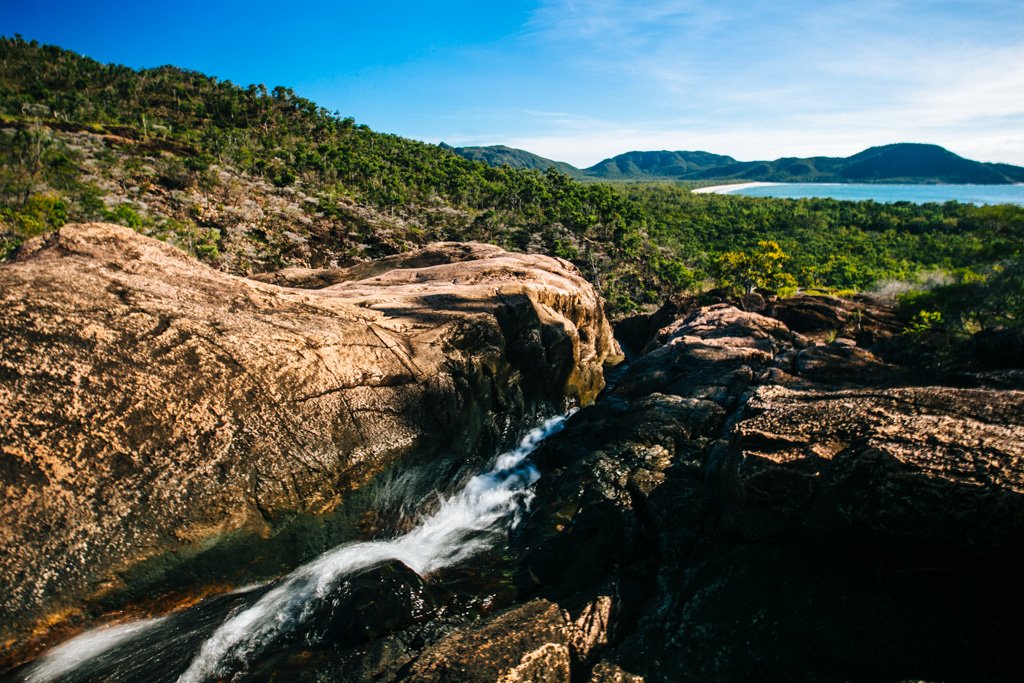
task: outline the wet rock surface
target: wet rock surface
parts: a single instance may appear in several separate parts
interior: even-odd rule
[[[319,517],[351,500],[353,493],[393,466],[431,463],[434,477],[456,477],[471,453],[493,453],[534,416],[592,400],[603,385],[602,363],[619,353],[597,295],[568,262],[515,254],[481,244],[442,244],[353,270],[281,275],[283,284],[326,287],[305,290],[234,277],[207,268],[168,246],[115,225],[71,225],[25,245],[11,262],[0,265],[0,447],[0,652],[7,653],[89,608],[93,601],[131,588],[140,567],[153,574],[166,573],[240,532],[253,539],[272,538],[296,515]],[[344,529],[304,552],[314,554],[346,538]]]
[[[531,515],[512,541],[517,606],[477,618],[472,632],[487,634],[486,642],[447,635],[395,678],[405,680],[572,680],[617,681],[805,680],[1018,680],[1024,661],[1015,643],[1024,590],[1017,578],[1024,569],[1024,393],[1014,376],[978,378],[978,387],[944,386],[941,376],[888,363],[847,336],[820,344],[774,317],[719,304],[683,310],[596,404],[583,410],[532,456],[543,473]],[[516,665],[542,652],[551,657],[543,674],[525,667],[519,677],[505,677]],[[827,313],[830,300],[800,307],[840,319],[846,308]],[[875,334],[889,340],[899,329],[879,322]]]

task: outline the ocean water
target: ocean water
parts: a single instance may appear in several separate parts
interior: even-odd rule
[[[723,190],[724,193],[756,197],[803,198],[808,197],[827,197],[842,200],[872,200],[885,203],[904,201],[919,203],[955,201],[976,204],[1013,204],[1024,205],[1024,184],[1012,185],[968,185],[946,184],[935,185],[899,184],[774,183],[734,190]]]

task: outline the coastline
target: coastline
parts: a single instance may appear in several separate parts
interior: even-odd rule
[[[691,193],[697,194],[714,193],[728,193],[739,190],[748,188],[777,185],[781,183],[767,182],[745,182],[743,183],[736,183],[711,186],[692,189]]]
[[[842,201],[874,201],[884,203],[904,201],[919,204],[953,201],[978,205],[991,205],[1006,204],[1024,206],[1024,184],[995,184],[893,183],[797,182],[745,182],[741,183],[723,184],[693,189],[690,193],[701,194],[745,195],[745,188],[772,186],[768,191],[752,194],[790,199],[812,198],[830,198]]]

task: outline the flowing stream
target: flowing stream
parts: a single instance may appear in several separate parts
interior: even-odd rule
[[[550,418],[526,434],[517,447],[497,457],[489,471],[473,476],[459,492],[441,500],[435,512],[425,517],[407,533],[392,539],[346,544],[325,553],[270,584],[243,589],[204,602],[179,614],[92,629],[54,648],[17,674],[16,680],[32,683],[93,680],[116,681],[174,681],[192,683],[228,678],[303,629],[327,604],[344,577],[390,560],[398,560],[422,576],[459,563],[500,543],[521,519],[532,498],[531,486],[541,476],[528,457],[545,438],[561,430],[567,415]]]

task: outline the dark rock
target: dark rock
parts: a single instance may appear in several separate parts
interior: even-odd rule
[[[591,672],[590,683],[644,683],[644,679],[640,676],[628,673],[616,664],[610,662],[602,661],[593,667]]]
[[[326,600],[334,605],[329,612],[320,615],[314,629],[325,644],[345,643],[349,644],[365,642],[440,615],[454,597],[447,591],[435,584],[428,584],[420,576],[400,562],[392,561],[347,578]]]
[[[634,363],[613,389],[614,396],[634,398],[658,392],[711,400],[729,409],[757,373],[770,365],[773,357],[794,340],[793,336],[779,321],[754,313],[746,313],[723,303],[699,310],[659,331],[656,343],[661,344]]]
[[[879,342],[880,340],[874,331],[866,330],[859,330],[854,335],[854,339],[857,346],[863,348],[870,348]]]
[[[826,539],[864,537],[876,544],[929,547],[946,545],[963,549],[1005,550],[1024,533],[1024,510],[1020,510],[1024,464],[1015,456],[1024,452],[1024,392],[926,387],[832,391],[800,391],[765,385],[754,392],[732,434],[730,522],[736,531],[753,539],[790,530]]]
[[[662,328],[700,307],[695,297],[687,296],[678,296],[671,298],[652,314],[642,314],[629,317],[616,321],[614,325],[616,338],[622,346],[624,351],[632,358],[640,357],[647,346]]]
[[[801,378],[831,386],[849,385],[862,386],[878,386],[897,380],[901,376],[896,368],[885,363],[870,352],[846,340],[841,340],[827,345],[813,346],[797,351],[793,358],[792,372]]]
[[[1020,368],[1024,367],[1024,330],[998,329],[996,330],[984,330],[972,335],[965,346],[968,364],[974,367],[988,369],[997,369]]]
[[[533,456],[543,471],[532,513],[513,546],[521,552],[516,581],[523,599],[544,598],[573,615],[603,595],[610,601],[607,638],[589,658],[571,659],[573,677],[601,680],[697,681],[712,680],[1011,680],[1024,671],[1024,660],[1013,646],[1015,615],[1024,605],[1024,591],[1013,577],[1024,571],[1024,472],[1017,456],[1024,452],[1024,392],[940,385],[944,377],[893,366],[846,338],[816,347],[775,319],[720,304],[693,311],[661,329],[648,350],[594,406],[584,410]]]
[[[792,331],[803,334],[837,332],[843,328],[846,324],[848,316],[840,300],[830,297],[799,296],[790,299],[786,299],[776,302],[771,311],[771,315],[781,321]]]
[[[739,306],[742,310],[750,312],[763,313],[769,308],[769,301],[765,296],[758,292],[750,292],[743,295],[739,301]]]
[[[850,299],[817,295],[799,295],[773,302],[768,314],[780,320],[793,332],[810,336],[819,341],[828,341],[840,337],[856,339],[859,346],[869,348],[899,333],[903,325],[893,310],[877,303],[867,297],[861,296]]]

